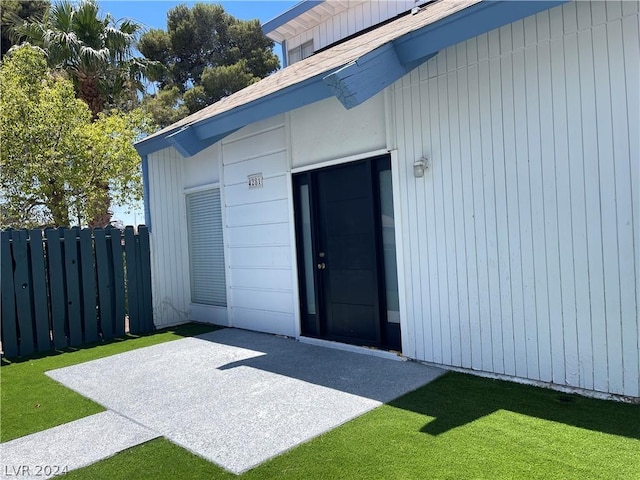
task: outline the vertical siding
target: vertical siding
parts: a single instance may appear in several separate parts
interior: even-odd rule
[[[184,191],[188,188],[211,184],[219,181],[219,166],[215,154],[215,149],[211,147],[188,159],[183,158],[174,148],[163,149],[149,156],[149,186],[152,227],[151,235],[152,287],[155,325],[159,327],[195,320],[211,319],[210,315],[199,314],[195,316],[191,308],[191,301],[186,211]]]
[[[339,13],[306,31],[287,39],[287,48],[292,49],[313,39],[314,52],[367,28],[394,17],[403,12],[410,10],[415,4],[414,0],[375,0],[361,3]]]
[[[149,184],[152,231],[150,236],[151,248],[152,286],[154,322],[157,327],[181,323],[189,321],[190,286],[186,215],[186,209],[183,191],[183,166],[184,160],[174,148],[168,148],[150,155],[148,160],[149,170]]]
[[[533,16],[449,48],[394,85],[396,135],[400,162],[401,207],[403,212],[409,321],[415,336],[408,343],[417,359],[611,393],[639,396],[640,332],[638,327],[639,228],[639,120],[640,62],[637,2],[574,2]],[[432,169],[420,180],[412,176],[411,163],[424,154],[432,159]]]
[[[229,267],[227,280],[231,294],[228,304],[231,309],[231,323],[234,327],[295,336],[293,296],[292,249],[290,240],[289,205],[286,174],[289,170],[286,131],[282,116],[249,126],[222,141],[224,197],[226,213],[225,232],[229,255],[227,262]],[[247,175],[262,173],[264,180],[263,187],[259,189],[248,189]]]

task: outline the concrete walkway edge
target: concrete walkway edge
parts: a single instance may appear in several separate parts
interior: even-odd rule
[[[158,434],[112,411],[106,411],[0,444],[0,480],[18,479],[22,480],[47,478],[86,466],[111,456],[126,449],[157,438]]]

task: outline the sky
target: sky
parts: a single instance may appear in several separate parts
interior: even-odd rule
[[[102,15],[110,12],[116,20],[124,18],[132,19],[144,25],[146,29],[157,28],[166,29],[167,12],[172,8],[181,4],[191,6],[197,2],[190,1],[159,0],[98,0]],[[300,1],[270,0],[233,0],[219,1],[201,0],[201,3],[220,3],[226,11],[237,18],[244,20],[259,19],[261,23],[267,22],[297,4]],[[121,220],[125,225],[135,225],[144,223],[144,216],[142,204],[130,209],[114,207],[114,220]],[[281,57],[280,47],[276,45],[275,52]]]
[[[131,18],[143,24],[149,28],[166,28],[166,16],[168,11],[177,5],[184,4],[191,6],[196,2],[190,1],[158,0],[99,0],[99,4],[104,13],[111,13],[116,19],[125,18]],[[220,3],[227,12],[240,19],[246,20],[258,18],[262,24],[272,19],[295,5],[299,1],[271,0],[232,0],[220,1],[202,0],[201,3]]]

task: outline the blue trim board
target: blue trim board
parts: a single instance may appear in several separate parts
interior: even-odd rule
[[[419,61],[424,55],[425,48],[431,51],[437,51],[502,26],[563,4],[570,0],[486,0],[470,7],[469,7],[432,24],[398,38],[393,42],[400,61],[404,65]]]
[[[198,138],[205,138],[222,134],[221,138],[238,129],[255,122],[331,97],[332,93],[325,85],[322,80],[326,73],[322,73],[306,80],[243,105],[209,118],[204,119],[193,125]]]
[[[405,35],[364,55],[355,61],[336,69],[322,72],[315,76],[230,110],[208,118],[201,119],[183,130],[175,129],[160,137],[154,137],[136,144],[136,148],[142,156],[173,144],[183,156],[191,156],[235,131],[249,124],[334,96],[348,109],[364,102],[436,54],[442,49],[512,22],[565,3],[570,0],[539,1],[523,0],[486,0],[432,24]],[[291,11],[304,6],[308,9],[312,1],[297,4]]]
[[[151,222],[150,203],[150,191],[149,180],[148,163],[148,159],[147,155],[142,155],[142,167],[143,189],[143,202],[144,210],[145,224],[148,228],[150,233],[152,228]]]
[[[176,132],[166,136],[166,139],[170,145],[174,147],[184,158],[189,157],[194,155],[213,144],[223,137],[219,135],[207,138],[203,140],[197,137],[192,126],[186,126]],[[225,131],[224,136],[229,135]]]
[[[414,66],[408,67],[400,62],[393,44],[388,43],[366,54],[357,60],[324,77],[323,80],[334,96],[336,96],[346,109],[352,108],[366,101],[411,71]],[[437,54],[437,51],[430,53],[415,63],[420,64]]]
[[[177,128],[167,132],[165,135],[161,135],[143,139],[135,144],[134,146],[140,156],[144,156],[170,146],[169,142],[167,141],[166,136],[176,132],[179,129]]]
[[[262,25],[262,30],[265,35],[275,30],[286,23],[311,9],[325,0],[303,0],[286,11],[282,14],[267,22]]]
[[[283,40],[280,45],[281,45],[282,55],[282,67],[283,69],[287,67],[288,65],[288,58],[287,41]]]

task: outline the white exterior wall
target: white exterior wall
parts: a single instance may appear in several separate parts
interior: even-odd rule
[[[166,148],[148,156],[149,189],[150,197],[148,201],[150,206],[151,224],[150,242],[151,256],[152,290],[154,324],[159,328],[189,321],[190,285],[186,218],[186,209],[183,192],[184,160],[174,148]]]
[[[219,182],[219,164],[215,155],[215,149],[210,148],[186,160],[172,147],[154,153],[148,157],[151,227],[150,241],[151,245],[152,292],[153,302],[154,322],[157,328],[187,322],[191,320],[211,321],[211,307],[204,307],[204,312],[199,311],[194,315],[194,307],[191,303],[188,242],[187,230],[185,192],[191,189],[213,184]]]
[[[158,326],[188,320],[189,285],[184,188],[207,182],[208,158],[221,158],[226,244],[229,324],[235,327],[298,336],[299,328],[290,171],[385,149],[394,150],[394,194],[401,247],[398,252],[401,292],[403,352],[406,356],[430,362],[604,392],[640,397],[640,330],[637,323],[640,294],[640,134],[640,62],[638,2],[577,2],[550,10],[451,47],[364,104],[347,111],[333,98],[246,127],[206,150],[195,159],[183,159],[171,148],[149,156],[151,190],[154,306]],[[426,154],[432,165],[423,178],[413,178],[412,162]],[[263,189],[248,190],[247,175],[263,173]],[[160,242],[157,232],[167,232]]]
[[[293,167],[296,168],[333,160],[386,148],[386,133],[384,109],[384,94],[379,94],[351,110],[346,110],[338,100],[333,97],[290,112],[289,117],[291,136],[291,146]]]
[[[225,207],[225,236],[227,244],[227,264],[228,304],[230,311],[230,324],[235,327],[293,336],[297,333],[294,317],[294,261],[294,251],[291,240],[291,211],[287,173],[289,169],[288,135],[283,115],[244,128],[223,140],[220,146],[223,160],[223,196]],[[248,189],[247,176],[257,173],[263,174],[263,187],[258,189]]]
[[[394,85],[397,146],[402,167],[399,173],[403,227],[409,331],[402,331],[406,355],[431,362],[624,395],[639,396],[640,332],[638,328],[638,311],[640,266],[639,201],[640,64],[637,2],[577,2],[547,11],[447,49]],[[425,154],[432,160],[432,167],[423,178],[413,178],[411,163]]]
[[[414,0],[375,0],[361,3],[335,15],[328,20],[321,23],[300,34],[286,39],[286,48],[290,50],[313,39],[314,52],[367,28],[394,17],[403,12],[410,10],[415,4]]]

